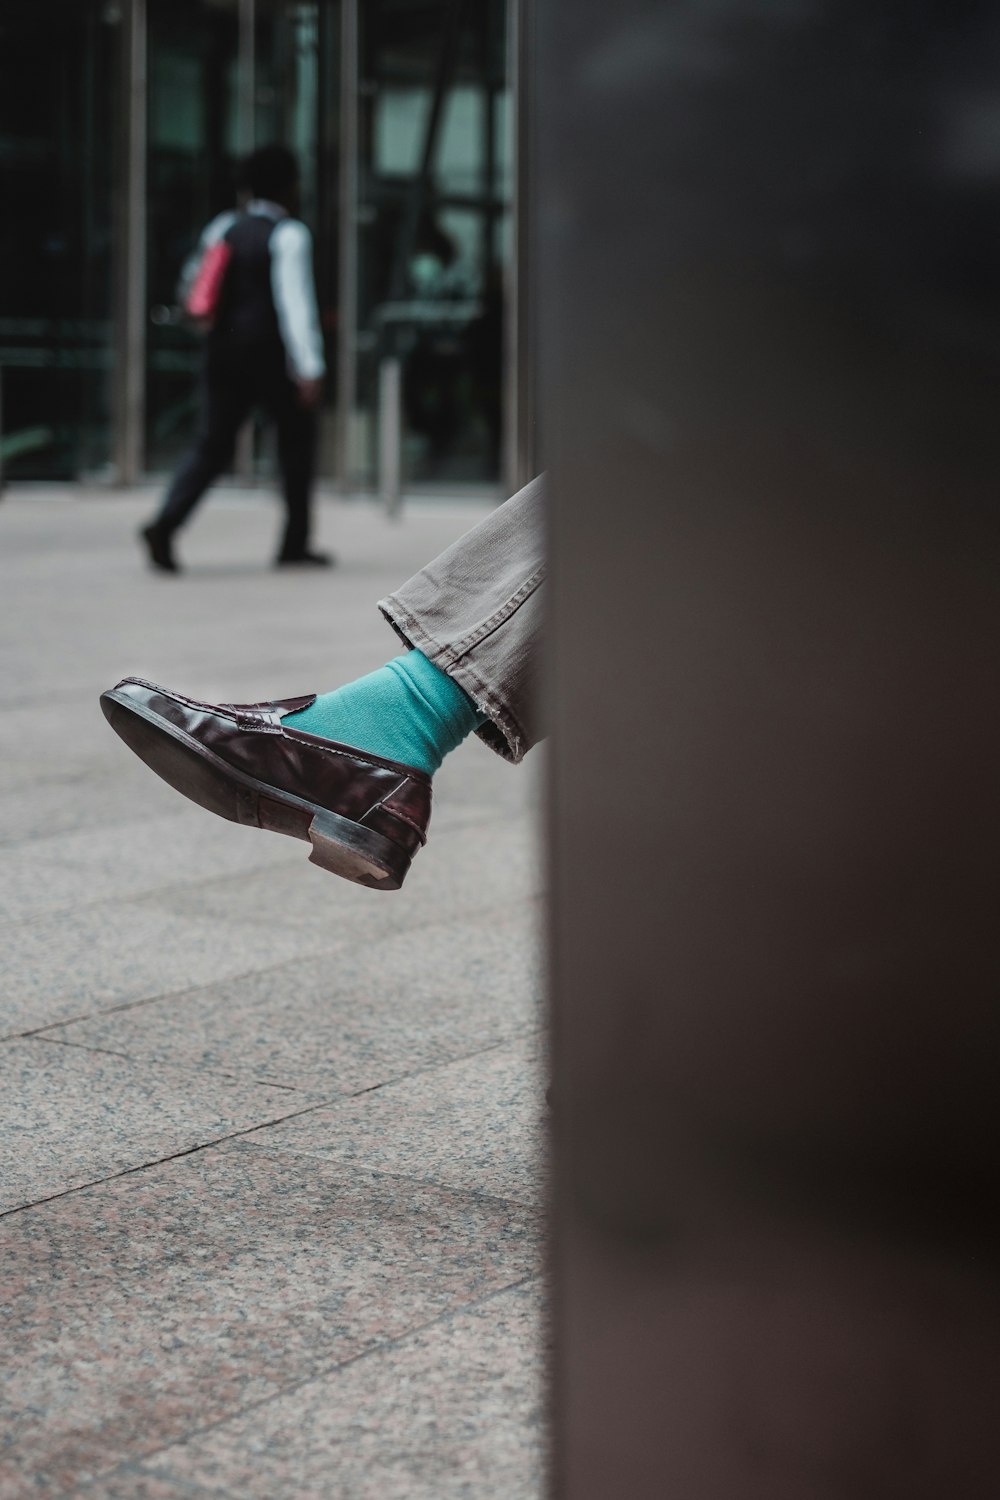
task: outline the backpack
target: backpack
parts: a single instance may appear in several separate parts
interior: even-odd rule
[[[225,236],[207,247],[202,257],[195,277],[185,301],[185,312],[197,322],[210,327],[219,308],[227,270],[233,253],[232,248]]]

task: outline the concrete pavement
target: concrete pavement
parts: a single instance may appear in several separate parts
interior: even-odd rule
[[[215,820],[164,786],[131,756],[102,719],[98,692],[130,672],[229,702],[330,688],[392,656],[396,643],[373,603],[484,513],[470,504],[421,503],[392,525],[370,503],[323,503],[320,540],[340,555],[333,573],[286,574],[268,568],[278,519],[266,497],[229,491],[206,505],[183,540],[184,577],[147,573],[133,539],[152,497],[13,488],[0,503],[0,1319],[0,1500],[39,1495],[145,1500],[240,1496],[240,1500],[432,1500],[540,1497],[544,1487],[541,1237],[542,1031],[535,806],[539,752],[515,770],[475,742],[460,748],[437,776],[430,839],[399,894],[367,893],[310,866],[307,845]]]

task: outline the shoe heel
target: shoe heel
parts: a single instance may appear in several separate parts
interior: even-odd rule
[[[410,858],[405,852],[380,835],[331,812],[323,811],[315,814],[309,827],[308,835],[311,846],[310,861],[323,869],[371,889],[394,890],[400,887],[410,866]]]

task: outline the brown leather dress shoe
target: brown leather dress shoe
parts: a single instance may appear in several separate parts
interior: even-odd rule
[[[157,775],[202,807],[232,821],[289,835],[312,843],[311,862],[372,889],[398,890],[419,847],[425,843],[431,807],[431,780],[425,772],[283,725],[283,717],[310,706],[316,695],[247,705],[202,703],[136,678],[127,678],[101,696],[101,706],[112,728]]]

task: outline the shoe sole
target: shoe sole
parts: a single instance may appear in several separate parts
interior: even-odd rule
[[[112,690],[101,695],[101,707],[111,727],[144,764],[174,789],[209,812],[233,822],[290,836],[311,843],[310,861],[325,870],[373,890],[399,890],[411,862],[409,855],[378,833],[322,807],[238,771],[181,729]]]

